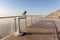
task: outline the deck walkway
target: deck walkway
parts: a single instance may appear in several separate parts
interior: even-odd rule
[[[37,23],[25,28],[26,29],[22,29],[23,32],[26,32],[26,35],[22,36],[15,36],[14,34],[9,36],[9,37],[4,38],[1,40],[58,40],[58,37],[56,33],[55,25],[54,21],[50,20],[41,20],[41,21]]]

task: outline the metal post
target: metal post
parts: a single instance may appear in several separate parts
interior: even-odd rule
[[[32,24],[32,14],[31,16],[31,26]]]
[[[14,19],[15,23],[15,33],[17,31],[16,26],[16,18]]]
[[[37,23],[38,21],[38,14],[37,16]]]
[[[27,27],[27,18],[26,16],[25,23],[25,27]]]
[[[36,15],[35,17],[35,24],[36,22]]]

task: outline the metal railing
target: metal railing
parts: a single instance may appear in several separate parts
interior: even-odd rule
[[[20,29],[25,27],[27,27],[32,25],[35,24],[40,21],[40,18],[41,16],[40,15],[27,15],[25,19],[23,16],[9,16],[9,17],[0,17],[1,24],[3,25],[5,24],[6,26],[8,26],[8,28],[6,28],[8,30],[8,28],[11,28],[9,29],[10,31],[9,32],[11,32],[8,34],[16,32],[17,35],[20,35],[21,31]],[[7,34],[2,32],[2,33],[7,35],[8,33]],[[3,28],[0,28],[4,30]],[[5,27],[4,25],[3,27]],[[9,25],[9,26],[8,25]],[[2,27],[2,26],[1,26]]]
[[[3,24],[4,23],[6,24],[6,26],[9,26],[10,25],[11,27],[10,27],[7,29],[7,27],[6,28],[7,30],[9,30],[9,32],[10,34],[15,32],[16,35],[22,35],[23,33],[22,33],[23,32],[22,29],[24,29],[25,27],[28,27],[37,23],[39,23],[41,20],[55,20],[55,19],[48,19],[48,18],[45,18],[43,16],[40,16],[40,15],[10,16],[10,17],[0,17],[0,20],[4,20],[0,22]],[[52,27],[54,33],[55,32],[56,33],[56,27]],[[8,35],[6,33],[4,33],[1,35],[5,34]],[[55,23],[52,21],[53,23]],[[4,30],[5,28],[3,28]],[[6,31],[8,33],[8,31]],[[59,31],[57,30],[57,31]],[[6,20],[7,20],[7,21]],[[13,26],[14,25],[14,26]],[[2,27],[2,26],[1,26]],[[4,26],[3,27],[4,27]],[[49,29],[50,29],[50,28]]]
[[[26,19],[26,13],[27,11],[24,11],[23,16],[9,16],[9,17],[0,17],[0,20],[4,19],[4,21],[1,21],[2,25],[4,25],[5,27],[3,27],[1,26],[2,28],[1,29],[3,29],[3,30],[0,30],[0,36],[2,36],[0,38],[3,37],[9,34],[9,33],[13,33],[11,31],[13,31],[13,29],[14,29],[14,32],[16,32],[17,35],[19,35],[20,34],[20,19]],[[12,18],[14,20],[14,23],[13,22],[12,23],[10,19]],[[13,27],[7,27],[7,26],[13,26],[13,24],[14,24],[14,28]],[[10,25],[5,25],[5,24],[10,24]],[[9,29],[9,33],[7,33]],[[7,21],[5,19],[7,19]],[[5,28],[6,26],[7,28]],[[5,34],[5,35],[2,35]],[[10,30],[10,29],[12,29]],[[6,22],[5,21],[6,21]],[[15,28],[15,29],[14,28]],[[5,32],[4,32],[5,31]]]

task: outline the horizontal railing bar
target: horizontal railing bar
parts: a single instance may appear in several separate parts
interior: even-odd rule
[[[23,18],[25,17],[22,16],[9,16],[5,17],[0,17],[0,19],[9,18],[14,18],[18,17],[22,19]]]
[[[14,18],[18,17],[23,18],[23,16],[7,16],[3,17],[0,17],[0,19],[5,18]],[[27,17],[30,16],[42,16],[40,15],[27,15]]]
[[[29,16],[44,16],[42,15],[26,15]]]

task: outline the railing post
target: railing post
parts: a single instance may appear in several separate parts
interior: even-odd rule
[[[36,22],[36,15],[35,17],[35,24]]]
[[[15,24],[15,33],[17,31],[16,24],[16,18],[14,18]]]
[[[31,16],[31,26],[32,24],[32,14]]]
[[[37,23],[38,21],[38,14],[37,16]]]
[[[26,15],[25,23],[25,27],[27,27],[27,17]]]

